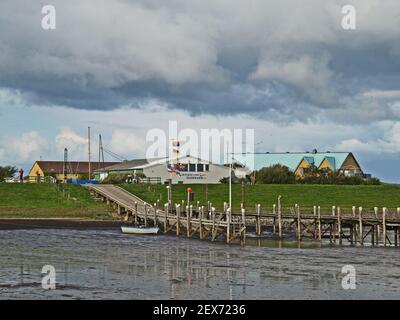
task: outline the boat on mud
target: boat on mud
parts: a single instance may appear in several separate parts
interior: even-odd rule
[[[137,226],[130,226],[126,225],[128,226],[121,226],[121,229],[122,233],[129,234],[157,234],[159,231],[159,227],[155,227]]]

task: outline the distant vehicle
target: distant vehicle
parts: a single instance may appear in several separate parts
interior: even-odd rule
[[[121,226],[121,229],[122,233],[131,234],[156,234],[159,232],[159,228],[158,227],[154,227],[136,226]]]

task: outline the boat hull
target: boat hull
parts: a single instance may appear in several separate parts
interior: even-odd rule
[[[156,234],[159,232],[159,228],[157,227],[147,227],[143,228],[131,226],[121,226],[121,229],[122,233],[129,234]]]

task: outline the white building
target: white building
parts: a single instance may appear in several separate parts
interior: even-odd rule
[[[209,183],[207,184],[220,183],[221,178],[229,177],[229,167],[207,161],[197,158],[188,155],[177,159],[166,158],[156,159],[140,159],[127,161],[96,171],[95,170],[96,179],[100,181],[104,180],[108,175],[118,173],[128,174],[134,177],[144,175],[143,181],[151,183],[166,183],[170,178],[174,184],[180,183],[187,184],[199,183],[200,184]]]

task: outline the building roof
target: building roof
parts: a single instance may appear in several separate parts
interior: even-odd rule
[[[157,165],[167,163],[174,161],[178,161],[176,157],[164,157],[160,158],[140,159],[125,161],[112,166],[106,167],[100,170],[94,170],[97,171],[120,171],[140,169],[148,168]],[[211,162],[187,155],[185,156],[179,157],[179,160],[191,160],[197,162],[202,162],[211,163]],[[213,163],[213,165],[222,166],[222,165]]]
[[[332,167],[336,170],[340,169],[346,159],[351,153],[349,152],[314,152],[316,153],[308,152],[289,152],[287,153],[242,153],[233,155],[234,159],[246,166],[251,170],[260,170],[261,168],[268,167],[278,164],[286,166],[294,172],[303,159],[319,168],[324,159],[327,159]]]
[[[63,169],[64,163],[63,161],[35,161],[44,173],[54,173],[59,174],[63,173]],[[68,166],[71,171],[71,173],[75,174],[86,173],[89,171],[89,162],[83,161],[68,161]],[[91,162],[91,170],[93,171],[109,166],[114,165],[119,163],[117,162]]]
[[[99,168],[102,170],[94,170],[97,171],[114,171],[136,169],[140,168],[148,164],[152,161],[159,160],[159,158],[155,159],[138,159],[126,161],[120,162],[122,163],[117,163],[113,165],[104,167],[105,168]]]

